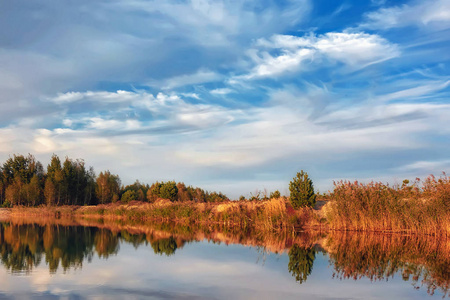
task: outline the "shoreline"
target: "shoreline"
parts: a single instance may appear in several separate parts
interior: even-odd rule
[[[338,232],[354,234],[364,233],[379,234],[389,234],[413,236],[419,236],[423,235],[447,238],[449,237],[445,231],[429,232],[411,229],[395,230],[388,228],[353,228],[344,226],[340,227],[332,226],[326,218],[326,212],[328,201],[320,201],[313,209],[307,208],[292,212],[287,209],[287,214],[276,215],[281,211],[273,212],[273,205],[283,203],[285,199],[255,203],[240,203],[216,204],[194,203],[175,203],[161,199],[155,203],[135,202],[127,204],[118,203],[105,205],[89,206],[51,206],[0,208],[0,221],[19,220],[47,219],[66,223],[75,220],[81,221],[80,226],[88,221],[135,223],[158,223],[200,227],[217,226],[242,230],[253,229],[263,232],[287,232],[296,233],[304,231],[317,232]]]

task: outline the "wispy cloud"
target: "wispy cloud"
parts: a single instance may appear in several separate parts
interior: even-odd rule
[[[370,64],[379,62],[399,56],[400,52],[397,45],[391,43],[378,35],[363,33],[330,32],[323,35],[312,35],[301,37],[286,35],[274,35],[270,40],[261,39],[255,44],[263,49],[275,49],[282,53],[274,55],[267,51],[263,50],[254,50],[250,52],[250,57],[256,64],[251,73],[242,77],[248,79],[277,76],[287,72],[296,72],[305,69],[318,68],[338,62],[342,63],[354,69],[361,68]]]
[[[419,172],[422,174],[429,172],[431,174],[435,172],[440,169],[441,169],[442,173],[450,168],[450,160],[446,159],[448,160],[430,161],[419,161],[399,167],[398,169],[401,171],[412,171]],[[438,175],[440,174],[436,174],[434,175]]]
[[[207,70],[200,70],[195,73],[191,74],[187,74],[176,76],[160,81],[150,83],[150,85],[162,88],[164,90],[170,90],[179,87],[189,85],[195,85],[204,83],[221,81],[223,79],[223,75]]]
[[[426,27],[449,28],[450,26],[450,2],[447,0],[433,0],[429,1],[413,1],[409,4],[405,4],[400,6],[384,7],[376,11],[365,14],[366,20],[361,26],[363,28],[378,29],[382,29],[384,30],[392,28],[410,26]]]

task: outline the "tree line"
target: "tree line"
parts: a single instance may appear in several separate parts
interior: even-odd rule
[[[135,200],[152,202],[159,198],[168,199],[172,201],[217,202],[229,201],[228,197],[221,193],[209,192],[197,187],[187,186],[182,182],[169,181],[165,182],[156,182],[151,185],[143,184],[138,181],[130,185],[123,186],[118,175],[112,174],[109,170],[100,172],[97,177],[92,167],[87,167],[82,159],[71,159],[67,156],[63,162],[55,153],[45,169],[41,162],[37,161],[33,155],[29,154],[28,156],[20,155],[14,155],[0,166],[0,205],[6,207],[18,205],[28,206],[49,205],[91,205],[111,203],[121,201],[126,203]]]

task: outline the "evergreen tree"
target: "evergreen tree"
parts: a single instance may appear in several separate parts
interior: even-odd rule
[[[290,183],[289,187],[290,191],[290,201],[292,206],[296,209],[307,206],[311,207],[315,205],[315,200],[316,196],[314,190],[313,184],[307,173],[302,170],[301,172],[296,175]]]

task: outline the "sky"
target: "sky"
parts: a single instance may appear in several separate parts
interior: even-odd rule
[[[450,0],[409,1],[357,0],[340,1],[310,0],[259,1],[245,0],[170,0],[164,1],[120,0],[36,1],[0,1],[0,162],[15,154],[32,154],[46,166],[53,153],[62,157],[81,158],[98,173],[107,169],[120,176],[123,184],[131,184],[137,179],[145,183],[164,180],[182,181],[209,190],[221,191],[233,198],[277,189],[288,195],[288,182],[301,170],[307,171],[320,193],[332,189],[334,180],[382,181],[393,184],[450,171]]]

